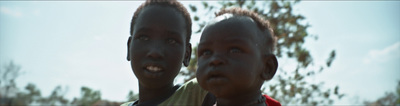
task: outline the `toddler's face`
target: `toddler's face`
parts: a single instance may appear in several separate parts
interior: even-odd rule
[[[199,84],[205,89],[212,93],[217,97],[231,97],[253,92],[260,90],[260,84],[265,80],[262,80],[261,75],[263,67],[262,56],[258,46],[262,44],[258,44],[257,35],[258,28],[254,22],[249,18],[237,18],[237,17],[220,20],[207,26],[203,32],[201,38],[198,48],[198,69],[196,74]]]
[[[186,41],[185,42],[186,34],[186,29],[185,20],[183,16],[178,11],[171,7],[152,5],[144,8],[139,15],[137,19],[133,30],[133,34],[131,40],[130,47],[131,65],[134,72],[139,81],[139,83],[145,86],[150,87],[164,86],[167,84],[172,84],[174,79],[179,72],[181,68],[185,53]]]

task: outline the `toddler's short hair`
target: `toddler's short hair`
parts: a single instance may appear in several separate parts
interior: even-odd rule
[[[226,14],[232,14],[235,16],[244,16],[249,17],[253,20],[254,20],[258,27],[261,31],[261,32],[265,33],[265,35],[266,39],[263,39],[263,40],[270,49],[269,51],[272,53],[275,49],[276,43],[277,38],[275,37],[273,33],[274,33],[272,27],[271,29],[269,21],[263,18],[259,15],[256,13],[252,11],[245,10],[240,8],[233,8],[229,9],[223,9],[219,12],[215,14],[216,16],[217,17]],[[266,31],[267,31],[267,33],[263,32]]]

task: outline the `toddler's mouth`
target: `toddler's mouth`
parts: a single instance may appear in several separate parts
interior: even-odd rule
[[[208,78],[212,79],[210,78],[219,78],[224,76],[218,75],[212,75]]]
[[[219,84],[227,81],[228,80],[224,75],[218,74],[214,74],[210,75],[207,79],[207,82],[213,84]]]

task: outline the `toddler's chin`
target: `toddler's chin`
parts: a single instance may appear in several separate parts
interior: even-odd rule
[[[227,92],[225,91],[227,90],[225,90],[220,87],[215,87],[217,88],[213,88],[207,89],[207,90],[218,98],[221,98],[226,97]]]

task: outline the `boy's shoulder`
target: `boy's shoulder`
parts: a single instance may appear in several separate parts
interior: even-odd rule
[[[197,79],[193,79],[185,83],[179,88],[177,90],[173,95],[159,105],[201,105],[205,96],[205,95],[209,92],[200,87],[200,86],[197,81]]]
[[[158,105],[162,106],[167,105],[169,106],[172,105],[194,105],[199,106],[197,105],[202,105],[203,100],[205,96],[205,95],[209,92],[200,87],[200,86],[197,81],[197,79],[193,79],[185,83],[176,90],[176,92],[167,99]],[[130,104],[134,104],[137,100],[136,101],[132,101],[121,104],[120,106],[133,106]]]

